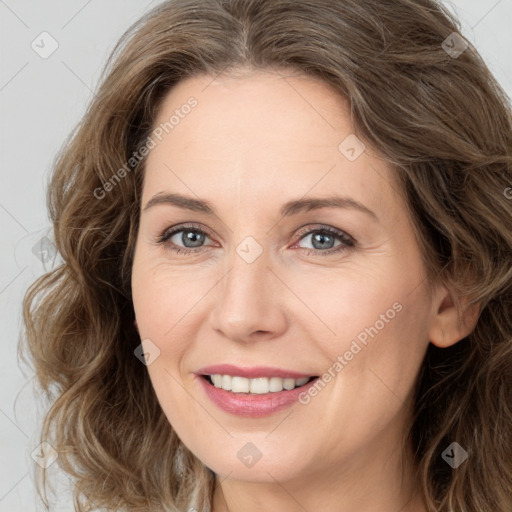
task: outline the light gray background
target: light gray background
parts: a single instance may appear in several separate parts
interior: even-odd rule
[[[48,1],[0,0],[0,139],[1,143],[0,160],[1,183],[0,196],[0,221],[2,237],[0,247],[0,307],[3,356],[0,360],[2,383],[0,401],[0,512],[28,512],[44,509],[37,502],[34,486],[34,462],[30,455],[38,445],[38,428],[43,410],[34,391],[34,379],[29,370],[21,368],[16,357],[21,321],[21,303],[24,292],[35,278],[57,263],[37,252],[42,237],[51,237],[45,203],[45,188],[53,161],[66,136],[80,119],[96,88],[106,58],[123,32],[146,11],[158,4],[160,0],[113,0],[101,2],[97,0],[54,0]],[[476,46],[508,94],[512,97],[512,32],[510,25],[512,18],[512,0],[457,0],[446,4],[461,18],[464,36]],[[70,496],[65,489],[66,477],[59,475],[63,485],[59,501],[51,510],[62,512],[74,510]],[[58,48],[47,58],[43,58],[30,47],[34,39],[41,52],[51,48],[51,40],[40,33],[47,31],[58,44]]]

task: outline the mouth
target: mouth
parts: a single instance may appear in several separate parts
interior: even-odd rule
[[[225,364],[206,367],[198,371],[196,375],[206,397],[217,407],[226,413],[235,416],[249,418],[258,418],[274,414],[299,402],[302,394],[307,393],[308,388],[315,385],[319,376],[306,374],[284,369],[265,367],[239,367]]]
[[[263,377],[249,378],[235,375],[219,374],[205,374],[200,376],[215,388],[237,394],[249,394],[258,395],[278,393],[284,391],[290,391],[295,389],[305,387],[319,376],[292,378],[284,378],[275,376],[271,377]]]

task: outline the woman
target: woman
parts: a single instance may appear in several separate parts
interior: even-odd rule
[[[510,213],[512,118],[508,100],[474,48],[461,37],[457,20],[434,0],[314,0],[178,0],[162,3],[127,32],[114,51],[103,82],[78,129],[62,151],[49,188],[49,205],[62,265],[36,282],[25,297],[26,341],[41,385],[55,400],[44,422],[42,436],[58,451],[61,468],[75,478],[76,509],[242,511],[506,511],[512,508],[512,380],[512,289]]]

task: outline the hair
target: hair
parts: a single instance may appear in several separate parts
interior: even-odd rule
[[[323,81],[348,101],[356,135],[375,149],[390,163],[413,223],[430,287],[439,283],[451,289],[461,317],[465,307],[478,307],[478,322],[470,335],[445,350],[429,345],[415,384],[413,419],[408,433],[421,491],[429,511],[509,511],[512,507],[512,253],[511,208],[512,112],[509,100],[472,44],[456,58],[443,49],[443,41],[454,32],[460,33],[460,22],[440,2],[428,0],[170,0],[150,11],[124,34],[108,60],[101,83],[86,112],[56,158],[47,198],[56,247],[63,261],[32,284],[24,297],[21,354],[34,366],[38,381],[50,403],[41,430],[41,439],[50,441],[58,452],[60,468],[73,479],[75,510],[86,511],[99,506],[114,510],[147,511],[210,510],[216,476],[182,444],[161,409],[145,368],[133,354],[141,340],[135,328],[130,282],[133,251],[137,233],[145,158],[126,168],[126,164],[150,136],[163,97],[182,79],[203,74],[214,76],[246,68],[257,70],[292,70]],[[440,456],[451,442],[458,442],[470,455],[466,462],[453,470]],[[46,504],[47,474],[40,469],[38,490]]]

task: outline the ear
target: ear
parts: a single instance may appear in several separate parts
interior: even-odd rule
[[[444,348],[453,345],[473,332],[478,320],[480,312],[480,303],[470,305],[469,297],[464,297],[460,299],[462,311],[458,311],[455,304],[453,292],[445,287],[439,287],[436,292],[432,306],[434,315],[430,326],[429,337],[431,343],[440,348]]]

